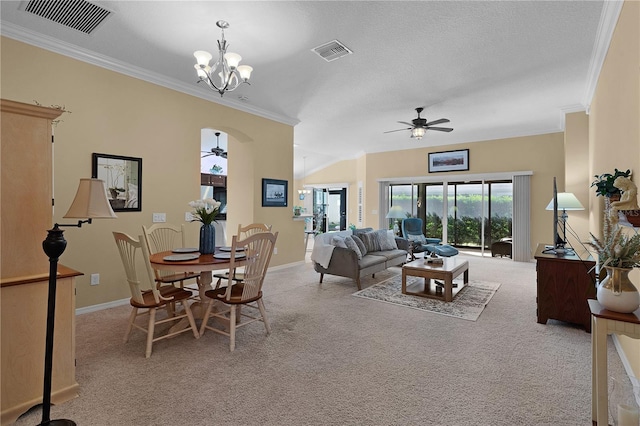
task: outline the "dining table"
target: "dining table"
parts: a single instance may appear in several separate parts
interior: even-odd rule
[[[230,252],[230,247],[216,247],[215,254],[200,254],[197,250],[189,252],[188,249],[158,252],[150,256],[150,261],[152,268],[159,270],[168,271],[176,273],[183,272],[200,273],[200,278],[198,284],[198,288],[199,300],[191,304],[191,309],[195,319],[202,319],[206,309],[206,300],[205,291],[212,289],[212,271],[229,270],[231,265]],[[246,260],[242,252],[236,256],[234,267],[245,266]]]

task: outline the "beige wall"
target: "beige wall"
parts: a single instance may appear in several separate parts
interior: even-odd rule
[[[558,188],[562,192],[572,192],[586,209],[582,211],[568,211],[568,227],[582,238],[578,242],[574,236],[567,232],[567,239],[574,248],[581,242],[588,241],[589,233],[589,198],[591,190],[590,185],[591,181],[589,171],[589,132],[589,117],[584,111],[566,114],[565,119],[564,149],[565,155],[565,182],[564,189]]]
[[[84,307],[130,297],[111,231],[121,231],[137,237],[143,225],[151,225],[152,212],[165,212],[169,223],[182,224],[189,207],[187,203],[200,197],[200,128],[210,127],[227,132],[230,136],[229,157],[229,235],[233,235],[238,223],[261,222],[272,224],[273,229],[280,232],[277,244],[278,252],[272,259],[273,266],[303,261],[303,222],[293,222],[291,208],[261,208],[261,177],[293,180],[293,131],[292,127],[167,89],[6,38],[2,38],[1,98],[28,103],[36,101],[45,106],[62,105],[69,111],[61,116],[62,122],[55,127],[54,170],[54,190],[56,205],[54,221],[67,223],[62,217],[72,200],[80,178],[91,176],[91,152],[142,157],[142,212],[119,212],[116,220],[97,220],[81,229],[69,228],[64,232],[69,245],[61,258],[61,263],[85,273],[77,281],[77,307]],[[198,223],[187,223],[188,245],[197,245]],[[90,273],[100,273],[100,285],[89,286]],[[290,190],[289,205],[294,200]],[[42,229],[43,240],[47,232]]]
[[[531,182],[531,227],[532,255],[538,243],[551,242],[552,213],[545,209],[551,198],[553,177],[557,176],[559,191],[564,189],[564,153],[562,132],[542,135],[495,140],[476,143],[453,145],[369,154],[361,157],[357,160],[348,160],[337,163],[307,177],[306,182],[320,183],[349,182],[353,196],[350,201],[348,222],[355,223],[357,181],[363,180],[365,189],[364,199],[365,203],[364,226],[378,227],[379,219],[377,212],[379,208],[379,179],[428,176],[432,177],[440,175],[446,177],[448,173],[428,174],[428,153],[445,150],[470,149],[470,170],[459,174],[474,174],[521,171],[532,171]]]
[[[640,1],[625,1],[598,81],[596,92],[591,105],[589,124],[590,175],[597,175],[607,172],[612,172],[616,168],[624,170],[629,169],[633,170],[633,180],[638,186],[640,169]],[[640,378],[640,341],[621,336],[620,340],[627,358],[631,364],[636,378]],[[590,191],[590,227],[596,235],[600,234],[603,205],[602,197],[595,197],[595,191]],[[636,287],[640,287],[640,271],[636,268],[630,276]]]

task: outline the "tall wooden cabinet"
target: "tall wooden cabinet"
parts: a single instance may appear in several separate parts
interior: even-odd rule
[[[537,275],[537,323],[546,324],[548,319],[552,319],[582,325],[587,332],[591,332],[591,315],[587,300],[596,298],[595,275],[593,268],[596,262],[589,256],[584,258],[574,255],[559,256],[544,253],[545,245],[540,243],[535,254]]]
[[[52,204],[52,121],[61,114],[60,110],[1,99],[0,103],[1,111],[0,154],[1,177],[0,202],[0,238],[1,242],[0,287],[1,354],[0,359],[0,421],[2,425],[10,423],[30,408],[42,402],[49,262],[42,248],[42,242],[53,225]],[[78,385],[75,379],[75,277],[81,273],[59,265],[52,382],[52,402],[58,404],[77,396]]]

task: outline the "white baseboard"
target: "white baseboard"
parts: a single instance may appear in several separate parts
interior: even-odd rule
[[[122,299],[110,302],[99,304],[81,308],[77,308],[75,311],[76,316],[79,315],[111,308],[124,305],[128,305],[130,300],[129,298],[124,298],[126,299]]]
[[[77,308],[75,311],[76,316],[79,315],[111,308],[115,307],[129,304],[130,299],[128,298],[123,299],[85,307],[81,308]],[[269,270],[274,271],[285,269],[306,263],[303,261],[296,262],[272,267],[269,267]]]
[[[633,393],[637,404],[640,406],[640,379],[634,376],[634,374],[627,358],[621,346],[617,335],[613,334],[612,339],[616,349],[627,374],[632,384],[633,389]]]

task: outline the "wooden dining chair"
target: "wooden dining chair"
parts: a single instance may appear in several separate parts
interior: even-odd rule
[[[144,241],[150,254],[177,249],[185,247],[185,228],[183,224],[179,227],[170,224],[163,223],[159,224],[155,224],[149,227],[142,225]],[[199,284],[200,274],[196,273],[179,273],[167,271],[162,271],[154,269],[155,280],[159,285],[179,283],[180,287],[184,287],[184,281],[195,279],[197,284]]]
[[[262,232],[271,232],[272,226],[260,223],[253,223],[243,227],[240,223],[238,226],[237,236],[239,240],[243,240],[252,235]],[[222,280],[226,280],[229,276],[229,272],[225,272],[222,274],[214,274],[213,277],[217,278],[216,287],[217,289],[221,284]],[[242,281],[243,277],[243,273],[234,270],[233,279],[237,281]]]
[[[127,342],[134,327],[147,333],[145,357],[151,356],[153,342],[175,336],[175,335],[192,330],[195,338],[200,337],[193,315],[187,301],[192,295],[190,291],[170,285],[156,286],[155,277],[149,258],[149,253],[145,245],[142,241],[142,236],[137,240],[124,233],[113,232],[114,237],[122,260],[131,294],[130,302],[132,309],[123,342]],[[189,327],[175,331],[169,331],[163,335],[154,338],[155,325],[180,321],[185,318],[189,321]],[[137,268],[136,257],[139,249],[142,253],[143,261],[145,271],[139,279]],[[174,314],[167,314],[167,318],[159,319],[156,314],[159,308],[164,308],[169,304],[174,305],[170,311]],[[146,327],[135,322],[138,316],[149,315]],[[181,304],[184,310],[181,314],[176,314],[175,303]],[[145,280],[147,285],[142,284]]]
[[[260,232],[240,241],[235,235],[232,240],[231,257],[229,271],[231,276],[232,272],[236,267],[236,254],[245,254],[237,260],[245,261],[243,281],[237,281],[230,279],[226,280],[228,285],[205,291],[205,295],[209,300],[200,329],[201,337],[207,329],[226,336],[230,337],[230,351],[234,351],[235,345],[236,329],[254,322],[263,321],[267,334],[271,332],[262,298],[262,287],[274,248],[278,233]],[[219,301],[226,305],[229,309],[213,310],[214,301]],[[252,308],[251,314],[247,314],[245,308],[240,312],[240,307]],[[224,328],[216,327],[221,319]],[[208,325],[212,317],[219,321],[213,321]]]

